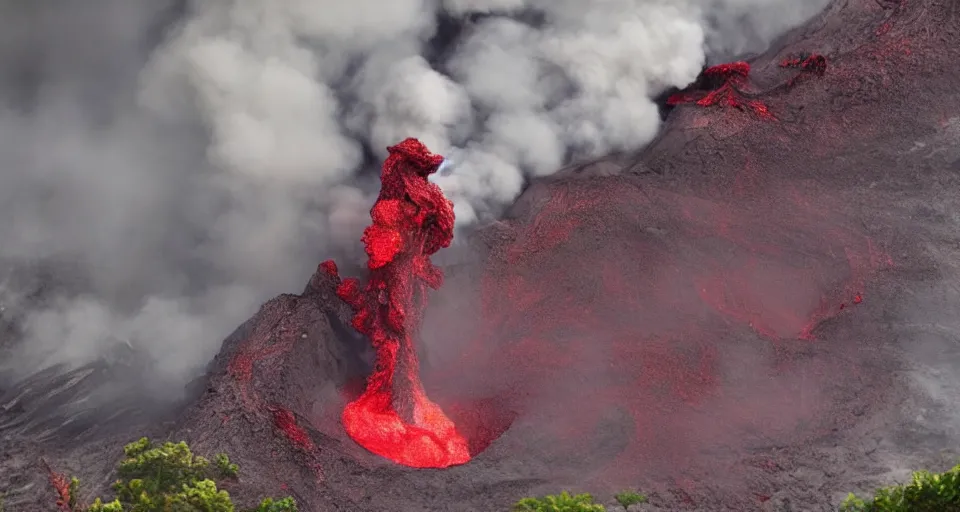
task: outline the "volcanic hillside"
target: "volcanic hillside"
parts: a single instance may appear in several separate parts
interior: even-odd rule
[[[48,509],[55,498],[37,461],[42,454],[59,471],[83,476],[90,487],[106,486],[118,445],[144,433],[186,440],[199,453],[227,452],[245,469],[233,494],[246,504],[263,495],[293,495],[307,511],[505,511],[520,497],[563,490],[590,491],[605,499],[626,486],[651,494],[650,510],[834,510],[843,495],[903,479],[912,468],[941,469],[956,457],[960,418],[960,184],[960,5],[951,0],[836,0],[825,12],[754,60],[707,70],[697,84],[673,96],[661,136],[642,151],[584,163],[532,183],[503,219],[470,235],[441,289],[432,295],[419,342],[424,388],[468,441],[472,461],[443,470],[410,469],[369,453],[347,436],[340,420],[345,404],[356,397],[370,368],[369,343],[351,327],[352,309],[337,297],[338,279],[321,266],[302,294],[277,296],[225,341],[205,380],[194,385],[195,402],[176,414],[115,428],[84,408],[53,414],[58,404],[71,402],[95,368],[54,389],[40,379],[11,389],[0,401],[0,426],[4,437],[0,481],[15,511]],[[340,268],[342,274],[366,277],[357,269]]]

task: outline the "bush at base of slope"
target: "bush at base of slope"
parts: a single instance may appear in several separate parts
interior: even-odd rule
[[[960,464],[940,474],[927,471],[916,471],[910,483],[882,488],[869,500],[862,499],[851,493],[839,507],[839,512],[960,512]],[[516,504],[514,510],[518,512],[604,512],[606,508],[594,502],[590,494],[571,495],[567,491],[557,495],[547,496],[540,498],[525,498]],[[617,500],[626,510],[631,504],[647,502],[646,496],[631,492],[623,492],[616,496]]]
[[[864,500],[851,493],[840,506],[841,512],[960,512],[960,464],[943,473],[937,474],[926,471],[915,472],[910,483],[880,489],[871,500]]]
[[[605,512],[605,508],[602,505],[594,503],[592,495],[586,493],[573,495],[565,491],[558,495],[551,495],[540,498],[525,498],[519,501],[515,506],[515,512]]]
[[[592,495],[586,493],[573,495],[565,491],[558,495],[550,495],[538,498],[525,498],[519,501],[514,507],[515,512],[606,512],[605,506],[594,502]],[[615,499],[625,510],[635,504],[645,503],[648,499],[645,495],[632,491],[624,491],[615,495]]]
[[[79,482],[75,477],[67,484],[63,478],[51,478],[62,497],[58,504],[63,512],[235,512],[235,506],[227,492],[217,488],[216,478],[235,478],[240,468],[224,454],[217,455],[214,464],[202,457],[195,456],[184,442],[155,445],[146,437],[124,447],[125,456],[118,468],[119,478],[114,485],[115,499],[109,503],[97,498],[91,506],[85,508],[75,503]],[[297,512],[297,507],[293,499],[288,497],[278,500],[267,498],[252,512]]]

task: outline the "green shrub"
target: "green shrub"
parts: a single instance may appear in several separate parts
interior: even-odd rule
[[[295,501],[291,497],[287,497],[277,501],[270,498],[263,500],[257,509],[252,512],[297,512]]]
[[[515,506],[515,512],[605,512],[605,508],[602,505],[594,503],[592,495],[586,493],[574,495],[571,495],[565,491],[558,495],[550,495],[539,498],[525,498],[519,501]]]
[[[960,464],[941,474],[936,474],[926,471],[915,472],[910,483],[880,489],[871,500],[864,500],[851,493],[840,506],[840,512],[960,512]]]
[[[227,477],[234,478],[238,477],[239,466],[231,462],[226,454],[221,453],[216,456],[215,460],[217,467],[221,474]]]
[[[213,465],[205,458],[194,455],[185,442],[154,445],[146,437],[124,447],[125,458],[119,463],[118,478],[113,487],[117,497],[108,503],[97,497],[92,505],[84,509],[76,504],[78,479],[72,479],[70,485],[70,511],[81,512],[235,512],[235,506],[227,492],[218,488],[214,478],[235,478],[240,468],[231,462],[225,454],[218,454]],[[289,497],[276,501],[267,497],[253,512],[297,512],[297,507],[293,499]]]
[[[645,495],[631,491],[624,491],[615,495],[615,498],[620,505],[625,509],[629,508],[632,505],[646,502],[647,498]]]

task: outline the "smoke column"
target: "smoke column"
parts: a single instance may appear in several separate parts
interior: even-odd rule
[[[209,0],[202,2],[142,0],[92,0],[83,4],[9,3],[2,7],[0,43],[0,273],[2,312],[22,325],[24,341],[3,355],[0,373],[13,378],[56,363],[81,364],[128,346],[148,356],[157,393],[166,395],[199,371],[219,348],[219,341],[273,294],[299,289],[318,261],[331,257],[361,258],[357,241],[377,189],[375,163],[386,156],[383,147],[413,136],[441,155],[456,151],[456,164],[434,177],[454,205],[461,227],[493,217],[522,191],[526,179],[551,173],[570,160],[641,147],[655,135],[660,121],[652,98],[666,88],[690,83],[708,60],[764,49],[774,37],[818,12],[828,0],[443,0]],[[25,294],[42,288],[42,303]],[[453,30],[443,31],[442,20],[453,20]]]

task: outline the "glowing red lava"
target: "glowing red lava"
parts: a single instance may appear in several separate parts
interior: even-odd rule
[[[804,54],[798,57],[785,59],[780,62],[780,66],[784,68],[795,68],[811,72],[819,76],[824,76],[827,66],[827,61],[824,56],[817,54]]]
[[[69,512],[73,509],[72,504],[73,500],[70,486],[70,480],[63,474],[55,471],[51,467],[45,460],[40,460],[48,475],[48,480],[57,493],[58,497],[56,504],[58,510],[62,512]]]
[[[294,415],[288,410],[279,406],[271,406],[267,408],[272,414],[275,426],[296,446],[308,452],[315,450],[315,445],[305,430],[298,424]]]
[[[775,119],[765,104],[757,100],[753,100],[745,98],[745,89],[751,68],[749,63],[740,61],[710,67],[704,70],[692,88],[693,92],[674,94],[668,98],[667,104],[673,106],[690,103],[703,107],[720,106],[727,106],[739,109],[749,109],[762,118]]]
[[[416,139],[409,138],[388,149],[389,155],[382,168],[380,194],[371,211],[372,224],[366,228],[362,239],[368,256],[369,279],[363,288],[357,279],[344,279],[336,292],[355,312],[353,327],[370,339],[376,351],[376,363],[363,394],[345,407],[342,418],[346,432],[359,444],[370,451],[403,465],[421,468],[439,468],[466,463],[470,458],[468,443],[440,408],[426,397],[419,375],[419,363],[413,342],[427,303],[427,288],[439,289],[444,273],[430,262],[430,256],[452,243],[454,222],[453,205],[428,178],[442,163],[443,157],[433,154]],[[336,266],[325,261],[323,268],[332,274],[336,274]]]
[[[667,105],[674,106],[692,104],[702,107],[725,106],[743,110],[749,110],[763,119],[777,120],[765,103],[755,98],[761,95],[783,87],[791,87],[797,84],[800,80],[810,76],[823,77],[827,68],[827,58],[818,54],[803,54],[798,57],[785,59],[780,62],[780,67],[797,69],[798,73],[784,83],[770,90],[757,92],[750,89],[749,76],[752,68],[749,63],[741,61],[709,67],[704,70],[693,84],[684,91],[670,96],[667,100]]]
[[[817,54],[804,54],[794,58],[785,59],[780,62],[780,67],[799,69],[800,73],[790,79],[787,83],[788,86],[793,86],[803,78],[811,76],[821,77],[826,73],[827,65],[827,60],[824,56]]]

